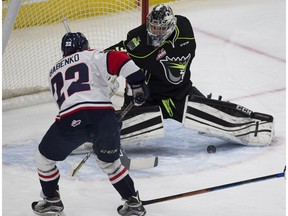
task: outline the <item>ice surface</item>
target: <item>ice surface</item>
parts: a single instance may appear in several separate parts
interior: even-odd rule
[[[240,104],[254,111],[272,114],[275,118],[276,135],[273,143],[266,147],[247,147],[224,142],[218,139],[201,136],[194,131],[183,128],[181,124],[172,120],[165,120],[165,137],[152,140],[147,140],[123,146],[131,158],[159,156],[159,166],[151,169],[132,171],[130,173],[143,200],[151,199],[228,183],[282,172],[286,162],[286,94],[285,19],[285,0],[224,0],[188,1],[181,0],[171,5],[175,13],[187,16],[193,25],[197,44],[197,52],[191,67],[193,83],[205,94],[212,92],[215,97],[222,95],[223,99]],[[33,215],[30,205],[32,201],[39,199],[40,186],[33,158],[34,151],[45,132],[53,121],[57,111],[55,103],[46,103],[41,105],[3,112],[2,181],[2,207],[4,216],[29,216]],[[147,216],[188,216],[192,215],[211,216],[284,216],[286,211],[286,182],[283,177],[218,191],[147,206]],[[97,166],[92,156],[75,176],[71,177],[72,169],[76,167],[85,155],[74,155],[68,157],[66,161],[58,163],[61,173],[60,187],[66,215],[71,216],[117,215],[116,209],[122,202],[105,175]],[[206,149],[211,143],[217,147],[217,154],[207,154]]]

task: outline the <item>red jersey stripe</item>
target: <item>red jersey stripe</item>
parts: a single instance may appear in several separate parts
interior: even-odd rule
[[[112,75],[116,75],[119,76],[120,71],[122,67],[127,61],[131,60],[131,59],[126,52],[112,51],[110,51],[107,55],[107,67],[108,73]]]

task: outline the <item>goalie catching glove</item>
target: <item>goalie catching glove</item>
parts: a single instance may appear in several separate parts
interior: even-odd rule
[[[146,102],[144,101],[148,98],[149,94],[149,90],[148,87],[145,83],[145,81],[141,81],[141,82],[130,84],[130,86],[132,90],[132,94],[133,102],[135,106],[140,106]]]

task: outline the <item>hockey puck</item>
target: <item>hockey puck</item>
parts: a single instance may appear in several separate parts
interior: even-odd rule
[[[207,151],[209,154],[217,152],[216,151],[216,147],[214,145],[210,145],[207,147]]]

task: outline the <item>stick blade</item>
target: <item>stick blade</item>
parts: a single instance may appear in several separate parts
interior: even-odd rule
[[[158,157],[151,157],[147,158],[131,159],[130,164],[130,170],[147,169],[152,168],[158,166]]]

